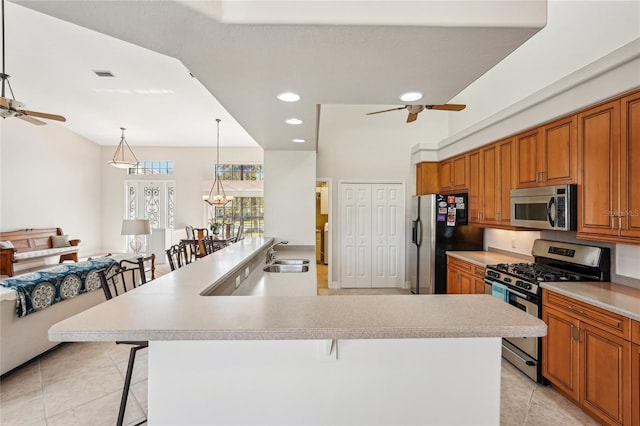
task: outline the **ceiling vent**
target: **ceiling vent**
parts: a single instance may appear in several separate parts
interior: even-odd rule
[[[102,77],[114,77],[114,75],[109,71],[95,70],[93,71],[97,76]]]

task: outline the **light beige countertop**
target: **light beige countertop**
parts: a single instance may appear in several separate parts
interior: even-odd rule
[[[447,251],[446,254],[477,265],[483,267],[500,263],[512,263],[529,262],[534,261],[532,257],[523,255],[519,257],[509,255],[498,252],[490,251]]]
[[[418,295],[266,297],[258,296],[201,296],[205,289],[213,287],[216,282],[234,277],[244,271],[244,265],[259,255],[272,243],[272,239],[245,239],[240,242],[148,283],[140,287],[58,323],[49,330],[49,339],[54,341],[177,340],[277,340],[300,339],[368,339],[464,337],[532,337],[546,335],[546,326],[542,321],[488,295]],[[268,286],[270,280],[293,280],[303,273],[271,274],[266,281],[255,278],[247,279],[248,294],[261,294],[259,287]],[[280,246],[278,258],[291,257]],[[259,270],[265,263],[262,259]]]
[[[601,308],[640,321],[640,289],[609,282],[545,282],[540,284],[542,288],[552,291]]]

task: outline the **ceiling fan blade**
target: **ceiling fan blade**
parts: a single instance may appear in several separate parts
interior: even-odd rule
[[[406,122],[409,123],[414,122],[417,118],[418,115],[415,113],[409,113]]]
[[[0,107],[8,109],[10,108],[9,102],[7,98],[0,97]]]
[[[444,104],[440,105],[426,105],[425,107],[426,109],[439,110],[456,111],[460,111],[466,108],[466,105],[462,104]]]
[[[368,115],[376,114],[380,113],[392,111],[399,110],[407,109],[407,106],[403,106],[403,107],[394,108],[380,111],[372,112],[365,114]]]
[[[19,113],[14,116],[18,118],[33,124],[38,125],[43,125],[47,124],[45,122],[34,118],[27,115],[22,114]]]
[[[58,115],[39,112],[34,111],[22,110],[20,112],[25,115],[29,116],[42,118],[66,122],[66,118],[62,116]]]

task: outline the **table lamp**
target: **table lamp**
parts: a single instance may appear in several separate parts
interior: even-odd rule
[[[135,254],[138,254],[144,245],[139,235],[147,235],[151,234],[151,230],[150,223],[148,219],[136,219],[130,220],[124,219],[122,225],[121,235],[131,235],[135,237],[130,240],[130,246],[132,250]]]

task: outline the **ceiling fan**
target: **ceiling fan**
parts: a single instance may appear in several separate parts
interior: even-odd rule
[[[0,77],[2,81],[0,103],[0,117],[4,118],[15,117],[36,125],[43,125],[47,123],[34,117],[60,121],[65,122],[66,118],[62,116],[53,114],[26,110],[24,104],[16,100],[12,89],[8,79],[10,76],[5,73],[5,13],[4,8],[5,2],[2,0],[2,73],[0,73]],[[8,87],[11,94],[11,98],[5,97],[5,87]]]
[[[379,111],[368,113],[365,115],[369,115],[398,110],[408,110],[407,123],[411,123],[417,119],[417,115],[425,109],[430,110],[460,111],[464,109],[467,105],[459,104],[443,104],[441,105],[407,105],[400,107]]]

